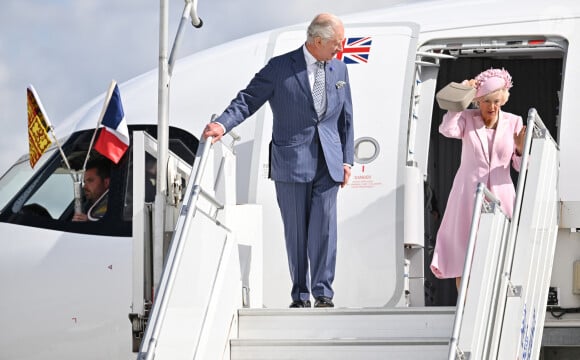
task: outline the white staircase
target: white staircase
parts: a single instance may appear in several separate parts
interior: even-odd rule
[[[230,340],[230,360],[339,359],[406,359],[505,359],[509,358],[538,359],[545,307],[555,244],[557,191],[555,180],[557,176],[557,147],[550,137],[535,110],[531,108],[528,120],[529,127],[516,199],[514,215],[511,223],[499,210],[499,206],[483,203],[484,184],[478,188],[465,271],[459,297],[456,317],[455,308],[420,307],[414,308],[316,309],[287,309],[281,310],[247,309],[238,311],[238,338]],[[535,147],[531,147],[532,136],[536,137]],[[486,192],[487,199],[494,199],[493,194]],[[520,218],[520,212],[526,216]]]
[[[449,347],[449,339],[452,329],[455,312],[455,307],[438,307],[422,308],[379,308],[291,309],[239,309],[238,338],[230,340],[231,350],[231,360],[292,359],[358,359],[362,360],[379,359],[446,359]]]
[[[234,185],[233,152],[228,148],[219,146],[211,151],[207,142],[196,163],[194,181],[189,184],[165,269],[138,357],[139,360],[220,359],[224,360],[347,359],[365,360],[376,359],[403,360],[426,359],[538,359],[557,227],[557,148],[542,125],[536,129],[535,120],[542,124],[535,111],[530,111],[526,142],[513,217],[511,222],[494,206],[483,206],[483,193],[478,190],[476,211],[472,226],[466,267],[458,298],[457,315],[455,307],[403,307],[299,309],[240,308],[244,306],[261,306],[261,289],[261,212],[248,205],[232,205]],[[203,169],[209,153],[212,154],[208,172],[213,178],[198,181],[198,169]],[[531,148],[532,134],[537,138]]]

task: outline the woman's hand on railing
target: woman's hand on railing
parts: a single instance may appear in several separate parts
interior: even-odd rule
[[[202,135],[204,139],[208,139],[206,138],[211,137],[213,138],[212,143],[219,141],[222,137],[224,135],[225,131],[224,127],[220,124],[215,122],[212,122],[207,124],[204,130]]]
[[[518,134],[516,131],[514,134],[514,141],[516,148],[516,153],[518,156],[522,156],[525,143],[526,131],[526,126],[524,125]]]

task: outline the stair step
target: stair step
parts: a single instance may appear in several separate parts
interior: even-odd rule
[[[239,317],[238,338],[247,340],[254,339],[286,340],[297,339],[366,339],[413,338],[422,338],[451,337],[455,312],[455,307],[423,307],[419,308],[365,308],[303,309],[239,309]]]
[[[335,339],[321,340],[317,339],[287,340],[231,340],[231,360],[288,360],[292,359],[311,360],[327,359],[338,360],[382,360],[386,359],[393,360],[419,360],[428,359],[432,360],[447,359],[448,347],[448,338],[393,338],[391,339]]]

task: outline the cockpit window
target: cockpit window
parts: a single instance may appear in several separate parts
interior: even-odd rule
[[[120,200],[123,196],[124,187],[114,184],[122,184],[127,171],[127,155],[110,168],[110,205],[104,212],[88,217],[89,206],[85,209],[84,205],[97,199],[89,198],[82,187],[83,168],[94,131],[88,130],[73,134],[62,144],[62,151],[53,151],[40,157],[45,163],[38,163],[33,172],[27,161],[20,162],[7,174],[5,183],[13,185],[13,190],[0,192],[6,197],[6,205],[0,216],[0,221],[28,226],[52,229],[67,232],[116,236],[131,236],[131,222],[121,218],[122,204]],[[88,158],[87,167],[89,163],[103,157],[92,149]],[[96,189],[88,187],[87,194],[92,195],[96,193]],[[75,216],[75,208],[82,212],[82,217]]]
[[[22,156],[0,179],[0,209],[3,209],[28,180],[36,170],[42,167],[46,160],[50,158],[54,152],[54,148],[47,151],[40,159],[33,170],[30,166],[28,156]]]
[[[110,162],[105,175],[88,164],[102,160],[109,161],[93,150],[90,150],[90,157],[86,159],[94,133],[93,129],[73,133],[66,141],[62,142],[62,152],[53,148],[43,155],[33,171],[30,167],[27,156],[20,159],[0,180],[0,222],[57,230],[67,232],[113,236],[131,236],[133,216],[133,190],[134,165],[133,160],[134,144],[131,140],[131,146],[117,164]],[[183,130],[169,127],[169,155],[173,158],[171,170],[172,189],[177,185],[182,186],[190,172],[198,142],[195,137]],[[155,192],[155,163],[148,160],[141,167],[136,181],[152,188],[143,187],[143,204],[152,202]],[[135,131],[146,132],[155,143],[156,126],[148,125],[130,126],[131,138]],[[95,171],[101,180],[97,182],[90,180],[81,189],[81,180],[87,178],[82,170],[86,160],[87,171]],[[99,201],[106,192],[106,207]],[[144,170],[152,168],[152,174]]]
[[[25,201],[24,207],[34,204],[43,204],[43,206],[53,219],[57,219],[61,217],[74,199],[73,180],[68,170],[62,169],[59,168],[49,176],[46,180],[26,202]],[[20,209],[13,209],[18,211]]]

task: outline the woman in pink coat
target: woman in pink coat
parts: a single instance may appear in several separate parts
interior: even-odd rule
[[[439,128],[440,133],[447,137],[461,139],[462,143],[461,162],[453,182],[447,205],[437,237],[431,268],[437,278],[456,278],[456,284],[459,288],[464,265],[477,184],[482,181],[500,200],[502,210],[511,218],[515,196],[515,190],[510,174],[510,163],[519,172],[525,135],[525,129],[520,116],[501,111],[501,107],[507,102],[512,84],[511,77],[505,69],[490,69],[481,73],[475,79],[463,81],[477,89],[474,101],[477,109],[467,109],[461,112],[446,112]]]

